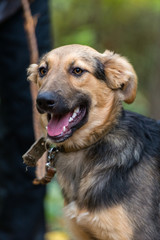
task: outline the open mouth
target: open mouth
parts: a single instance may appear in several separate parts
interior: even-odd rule
[[[52,114],[48,113],[48,124],[47,129],[48,137],[52,139],[55,142],[62,142],[64,141],[71,136],[72,136],[73,132],[82,126],[87,120],[87,108],[83,106],[78,106],[80,107],[77,107],[72,111],[62,116],[54,116],[54,114]]]

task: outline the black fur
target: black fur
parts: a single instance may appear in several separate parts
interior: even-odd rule
[[[103,167],[99,173],[99,171],[95,172],[95,176],[94,176],[97,180],[86,193],[85,197],[83,200],[83,204],[87,203],[86,204],[89,209],[101,208],[123,200],[126,196],[128,197],[132,195],[133,193],[131,185],[132,184],[129,180],[132,174],[137,168],[143,164],[144,172],[141,173],[145,175],[145,167],[147,172],[154,164],[159,171],[160,161],[155,160],[160,158],[160,127],[155,121],[135,113],[127,112],[123,112],[123,114],[118,125],[102,140],[90,148],[90,149],[87,153],[87,158],[92,159],[92,163],[95,167],[101,164]],[[119,135],[120,133],[121,139],[119,146],[114,142]],[[143,176],[137,176],[138,180],[139,181],[143,180]],[[157,170],[157,177],[159,176],[159,172]],[[146,181],[148,180],[146,174]]]
[[[119,204],[124,204],[127,210],[133,217],[132,222],[133,220],[135,226],[134,237],[133,239],[140,240],[160,240],[160,212],[159,208],[160,198],[160,189],[159,185],[160,179],[160,125],[155,121],[141,115],[127,111],[123,111],[118,123],[104,138],[84,151],[84,158],[83,162],[79,163],[76,169],[70,169],[68,176],[67,173],[67,167],[62,168],[62,163],[60,171],[68,185],[67,189],[63,189],[63,194],[68,202],[76,201],[80,207],[89,209],[89,211],[99,210]],[[81,180],[91,172],[92,179],[94,179],[83,194],[79,193],[80,185]],[[66,154],[66,161],[69,161],[69,159]],[[62,162],[59,158],[58,162]],[[71,195],[67,195],[69,191]]]
[[[95,77],[100,80],[106,81],[106,77],[104,69],[104,66],[101,61],[97,58],[95,58],[96,64],[96,66],[94,74]]]

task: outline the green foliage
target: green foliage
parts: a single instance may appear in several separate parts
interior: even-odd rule
[[[157,59],[157,55],[159,48],[158,41],[160,33],[158,25],[160,21],[160,0],[79,0],[50,0],[50,7],[53,24],[55,44],[55,47],[68,44],[77,43],[91,46],[102,52],[106,49],[109,49],[128,57],[131,62],[134,66],[138,75],[139,80],[139,86],[146,95],[149,86],[149,82],[155,71],[155,62]]]
[[[63,224],[62,219],[63,201],[61,193],[61,191],[56,180],[53,180],[52,182],[47,185],[47,192],[45,200],[45,210],[47,222],[47,226],[49,231],[56,230],[58,230],[62,228]]]
[[[149,111],[147,105],[148,107],[148,102],[145,96],[142,92],[139,91],[137,94],[136,99],[131,105],[129,105],[125,103],[123,105],[125,109],[135,112],[142,114],[146,116],[149,116]]]

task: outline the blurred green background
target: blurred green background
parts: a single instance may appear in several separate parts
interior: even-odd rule
[[[134,67],[137,73],[139,81],[137,97],[135,102],[130,105],[125,105],[125,108],[138,112],[157,119],[160,119],[160,108],[159,104],[160,86],[160,0],[78,0],[50,0],[50,9],[52,25],[52,30],[54,37],[54,47],[69,44],[76,43],[88,45],[102,52],[106,49],[108,49],[127,57]],[[62,218],[61,219],[63,202],[58,185],[54,180],[53,182],[48,185],[48,191],[45,202],[47,221],[49,230],[56,230],[63,229],[64,225]]]

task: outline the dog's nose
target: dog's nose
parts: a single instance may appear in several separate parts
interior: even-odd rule
[[[36,104],[37,102],[37,108],[40,113],[53,111],[53,110],[55,106],[57,101],[56,98],[55,94],[54,94],[50,92],[42,92],[44,93],[39,93],[37,97]]]

